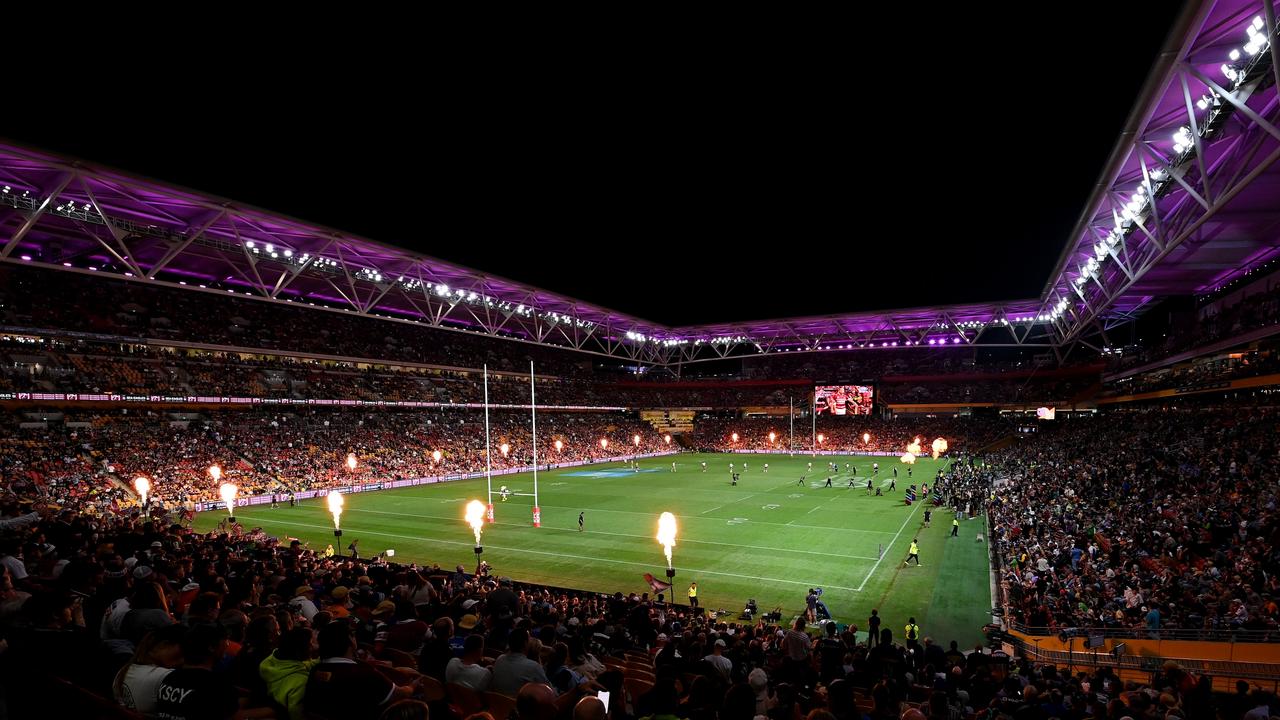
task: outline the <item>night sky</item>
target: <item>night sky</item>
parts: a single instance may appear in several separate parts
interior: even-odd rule
[[[1177,2],[1080,5],[1046,19],[977,16],[981,6],[954,7],[929,18],[865,21],[838,48],[792,36],[783,42],[760,36],[723,43],[705,38],[612,47],[609,42],[477,62],[446,63],[395,76],[369,67],[348,83],[317,66],[315,81],[298,78],[297,67],[263,70],[206,100],[194,86],[133,106],[76,108],[74,96],[0,119],[0,136],[299,217],[671,325],[822,314],[1039,296],[1179,8]]]

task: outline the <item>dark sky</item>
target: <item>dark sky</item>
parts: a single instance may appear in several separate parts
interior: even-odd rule
[[[230,81],[203,98],[199,80],[185,88],[148,77],[154,92],[173,96],[88,110],[67,97],[0,120],[1,136],[308,219],[671,325],[1038,297],[1179,8],[1167,2],[1079,4],[1049,21],[966,5],[926,19],[864,20],[838,47],[801,37],[632,43],[477,57],[392,74],[376,67],[336,74],[334,66],[307,66],[316,79],[303,79],[297,63]]]

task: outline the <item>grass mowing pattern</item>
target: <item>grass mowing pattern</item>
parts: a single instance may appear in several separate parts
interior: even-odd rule
[[[643,572],[662,579],[666,562],[655,538],[658,514],[669,510],[677,516],[680,531],[674,553],[675,577],[674,599],[684,603],[689,582],[697,580],[702,607],[740,612],[747,598],[755,598],[764,611],[781,605],[785,621],[802,612],[808,587],[824,587],[823,600],[837,620],[864,628],[871,608],[876,606],[897,638],[908,616],[915,615],[925,636],[972,645],[991,608],[985,544],[974,541],[982,520],[962,521],[960,538],[949,539],[951,514],[929,503],[906,506],[902,498],[908,485],[931,482],[946,460],[919,459],[910,478],[897,458],[837,457],[839,472],[829,473],[826,458],[795,455],[688,454],[640,461],[638,473],[618,462],[538,472],[542,528],[531,527],[533,497],[514,496],[506,503],[495,498],[495,522],[484,529],[484,557],[497,573],[526,581],[605,592],[647,592]],[[342,551],[357,538],[364,556],[395,548],[397,561],[474,567],[473,537],[461,518],[466,501],[485,498],[484,479],[348,495],[342,519]],[[301,538],[320,550],[333,540],[331,519],[321,497],[294,508],[240,508],[236,518],[247,527],[261,526],[271,534]],[[513,493],[532,493],[532,473],[495,478],[494,490],[505,483]],[[922,567],[903,566],[911,539],[919,537]],[[224,514],[210,511],[197,517],[196,529],[209,531]],[[865,486],[875,461],[882,467],[872,479],[886,494],[867,496]],[[730,485],[729,463],[740,471],[747,465],[736,488]],[[925,508],[934,509],[932,529],[920,528]],[[578,532],[578,512],[585,511],[585,532]],[[887,489],[897,467],[897,491]],[[834,487],[823,487],[829,474]]]

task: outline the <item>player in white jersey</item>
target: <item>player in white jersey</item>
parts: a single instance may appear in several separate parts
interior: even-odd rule
[[[763,467],[763,471],[766,475],[767,474],[769,467],[768,463],[765,463]]]
[[[701,464],[702,471],[704,474],[707,470],[707,464],[704,460]]]

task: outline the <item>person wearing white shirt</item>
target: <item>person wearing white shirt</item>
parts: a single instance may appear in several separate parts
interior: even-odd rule
[[[299,586],[295,592],[295,596],[290,602],[290,606],[299,609],[301,614],[307,621],[311,621],[319,611],[314,602],[314,590],[309,586]]]
[[[728,680],[732,671],[732,660],[723,656],[723,651],[726,646],[724,639],[717,639],[714,644],[712,654],[705,656],[704,661],[710,664],[722,675],[725,680]]]
[[[492,683],[492,671],[480,664],[483,657],[484,645],[483,635],[473,635],[466,636],[463,648],[463,654],[461,658],[456,657],[451,659],[446,666],[445,675],[446,682],[458,684],[478,692],[487,691]]]

